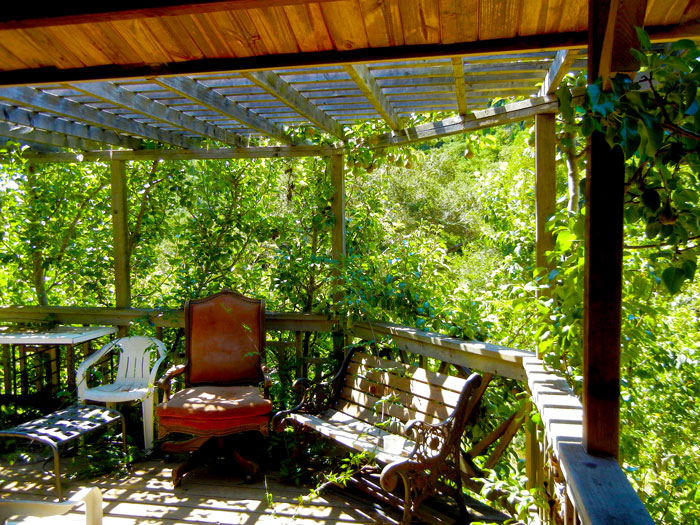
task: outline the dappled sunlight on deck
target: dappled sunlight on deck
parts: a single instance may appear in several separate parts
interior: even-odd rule
[[[66,492],[70,495],[85,486],[98,486],[103,492],[104,522],[108,525],[155,524],[198,523],[253,524],[258,523],[332,524],[357,523],[395,523],[394,519],[368,501],[364,502],[333,491],[325,491],[322,495],[309,498],[310,488],[280,484],[274,473],[269,473],[250,484],[245,484],[240,476],[228,476],[208,468],[201,468],[190,474],[181,487],[172,489],[171,473],[176,464],[155,460],[136,464],[132,473],[121,479],[109,475],[83,481],[66,483]],[[0,465],[0,498],[51,500],[56,495],[52,477],[39,463],[28,464]],[[80,507],[63,517],[52,518],[52,525],[63,523],[84,523],[84,510]],[[36,520],[26,519],[28,523]]]

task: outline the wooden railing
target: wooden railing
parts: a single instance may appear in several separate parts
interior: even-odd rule
[[[562,376],[548,369],[533,353],[475,341],[468,341],[388,323],[357,323],[348,330],[352,336],[368,341],[380,341],[388,336],[398,349],[437,360],[456,364],[526,382],[531,399],[541,415],[541,440],[530,436],[526,448],[530,484],[546,487],[554,511],[541,517],[549,523],[608,525],[613,524],[653,524],[651,518],[616,461],[587,454],[582,445],[582,405]]]
[[[542,423],[537,432],[529,432],[526,449],[530,485],[543,487],[548,491],[553,512],[540,517],[550,523],[607,525],[612,523],[649,524],[653,522],[616,461],[587,454],[582,445],[582,407],[563,377],[547,368],[533,353],[476,341],[468,341],[389,323],[356,323],[347,329],[347,337],[377,342],[389,339],[399,351],[418,355],[422,365],[431,359],[447,364],[465,367],[523,382],[540,414]],[[47,322],[70,324],[127,326],[131,323],[145,322],[155,327],[178,328],[184,325],[183,310],[13,306],[0,308],[0,324]],[[296,332],[331,332],[339,329],[337,321],[322,315],[290,313],[266,312],[266,329]],[[501,426],[499,437],[517,430],[512,420]]]

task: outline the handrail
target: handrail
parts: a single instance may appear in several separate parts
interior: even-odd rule
[[[173,328],[184,327],[184,311],[180,309],[113,308],[101,307],[26,306],[0,306],[0,322],[52,322],[62,324],[87,324],[125,326],[138,321],[145,321],[149,324],[158,327]],[[327,332],[335,330],[337,326],[337,321],[322,314],[294,313],[266,311],[266,326],[267,330]]]
[[[608,525],[612,523],[623,523],[633,525],[649,525],[653,521],[617,462],[612,458],[598,457],[588,454],[582,446],[582,430],[583,412],[581,403],[562,376],[546,367],[533,353],[477,341],[469,341],[390,323],[362,322],[349,327],[349,334],[365,340],[376,341],[387,335],[399,349],[432,358],[527,382],[531,397],[541,416],[547,446],[558,463],[566,484],[566,495],[581,524],[588,525]],[[573,516],[565,518],[565,523],[574,523]]]

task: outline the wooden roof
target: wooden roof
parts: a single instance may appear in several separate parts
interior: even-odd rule
[[[133,149],[142,137],[185,148],[195,148],[206,138],[237,147],[251,134],[264,134],[283,144],[295,144],[288,128],[307,124],[342,140],[346,124],[381,118],[394,130],[400,130],[411,113],[445,111],[463,114],[488,106],[493,97],[532,97],[571,69],[586,67],[584,49],[587,36],[587,0],[285,0],[231,0],[205,3],[122,2],[120,7],[106,13],[80,4],[41,8],[42,18],[36,18],[37,7],[15,2],[0,13],[0,87],[0,135],[53,146],[89,149],[97,143]],[[648,0],[644,24],[655,40],[699,35],[700,0]]]

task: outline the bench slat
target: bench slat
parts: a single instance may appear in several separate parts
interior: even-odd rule
[[[336,441],[349,448],[360,451],[368,450],[374,454],[377,461],[385,464],[408,457],[413,448],[415,443],[409,440],[405,440],[402,452],[398,454],[387,450],[381,446],[381,437],[388,433],[341,412],[334,410],[329,410],[318,416],[296,413],[289,416],[298,423],[308,427]]]
[[[411,396],[418,396],[422,398],[442,405],[446,405],[453,409],[459,400],[459,393],[444,389],[439,386],[410,378],[397,376],[391,372],[379,370],[355,364],[350,364],[346,377],[353,376],[366,379],[361,386],[356,382],[360,390],[368,392],[381,398],[388,393],[381,390],[403,392]],[[389,389],[381,389],[383,385],[388,385]]]
[[[428,416],[442,420],[449,416],[454,408],[439,404],[433,401],[401,391],[395,391],[391,392],[397,400],[391,399],[384,401],[380,398],[369,393],[367,382],[361,378],[354,378],[348,377],[345,385],[341,390],[340,397],[345,400],[354,403],[371,410],[381,415],[383,404],[385,413],[393,405],[404,409],[409,412],[409,419],[423,419]],[[387,395],[390,391],[385,391]]]
[[[452,376],[431,371],[398,362],[372,356],[362,352],[357,352],[352,356],[351,363],[362,364],[375,369],[399,370],[402,369],[406,371],[406,375],[414,379],[439,386],[445,389],[460,393],[464,386],[466,380],[460,377]]]
[[[381,424],[381,411],[377,412],[371,408],[366,407],[358,404],[353,400],[339,399],[336,405],[336,409],[357,418],[368,422],[373,425]],[[428,415],[407,410],[406,408],[395,405],[388,405],[385,410],[384,420],[391,418],[397,418],[403,425],[411,420],[416,419],[429,423],[434,424],[441,422],[443,418],[439,418]]]

